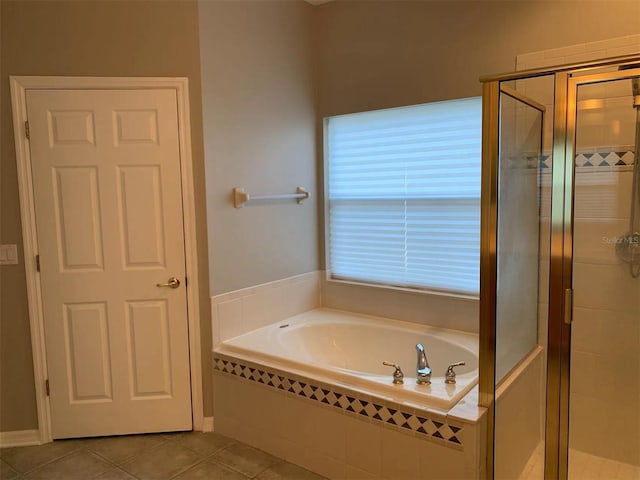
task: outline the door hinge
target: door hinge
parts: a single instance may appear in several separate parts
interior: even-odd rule
[[[24,122],[25,130],[25,135],[27,139],[30,139],[30,129],[29,122],[27,121]]]
[[[40,258],[39,254],[35,256],[36,268],[37,272],[40,272]]]
[[[46,396],[50,396],[50,390],[49,381],[47,378],[45,381],[45,390]]]
[[[184,278],[184,282],[185,288],[188,284],[188,281],[186,275]]]

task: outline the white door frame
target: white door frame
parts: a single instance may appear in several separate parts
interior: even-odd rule
[[[26,137],[25,124],[27,118],[26,91],[36,89],[71,89],[75,90],[90,89],[175,89],[177,97],[178,126],[185,248],[186,275],[189,281],[186,288],[187,298],[193,430],[203,430],[203,412],[199,294],[196,235],[195,204],[193,181],[188,83],[188,78],[117,77],[11,76],[10,80],[17,167],[29,314],[37,406],[39,436],[42,443],[52,442],[50,406],[44,383],[48,377],[40,276],[36,266],[36,256],[39,251],[36,232],[35,209],[29,141]]]

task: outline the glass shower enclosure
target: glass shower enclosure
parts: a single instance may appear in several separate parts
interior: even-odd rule
[[[637,156],[640,137],[640,57],[624,57],[598,62],[502,75],[483,79],[483,158],[480,319],[480,404],[488,408],[487,478],[524,479],[640,478],[640,163]]]

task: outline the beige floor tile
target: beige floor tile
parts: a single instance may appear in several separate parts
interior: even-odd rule
[[[261,473],[256,478],[256,480],[322,480],[326,478],[319,475],[287,462],[280,462],[270,467]]]
[[[172,439],[175,443],[190,449],[201,455],[209,455],[214,453],[235,443],[235,440],[219,434],[213,433],[190,432],[176,437]]]
[[[191,431],[187,431],[185,432],[181,431],[178,431],[174,432],[167,432],[159,434],[157,434],[168,440],[174,440],[184,435],[192,433]]]
[[[137,480],[133,476],[117,467],[113,467],[113,468],[107,471],[95,478],[95,480]]]
[[[230,469],[219,463],[211,461],[205,461],[191,468],[185,472],[175,477],[175,480],[213,480],[247,480],[248,477],[236,471]]]
[[[11,466],[12,468],[21,473],[25,473],[30,471],[45,464],[69,454],[80,447],[82,443],[76,440],[61,440],[42,445],[23,447],[6,448],[0,450],[0,458]]]
[[[143,480],[166,480],[186,470],[198,462],[204,457],[185,447],[169,442],[165,442],[157,447],[146,450],[126,463],[121,465],[122,469]]]
[[[227,466],[248,476],[253,477],[270,467],[279,461],[279,459],[259,450],[253,448],[243,444],[235,444],[217,452],[212,458]]]
[[[96,453],[114,463],[120,464],[150,448],[155,447],[168,440],[162,435],[134,435],[107,437],[86,440],[84,446],[91,451]]]
[[[10,465],[5,462],[1,460],[0,461],[0,479],[3,480],[11,480],[18,476],[19,475],[17,471],[13,469]]]
[[[256,449],[219,434],[194,432],[185,433],[136,435],[59,441],[39,446],[0,449],[0,480],[44,479],[83,480],[92,478],[98,480],[165,480],[171,478],[182,480],[204,479],[227,480],[245,480],[259,475],[259,480],[323,480],[321,476]],[[24,468],[23,472],[29,471],[26,477],[9,463],[5,458]]]
[[[112,468],[112,465],[98,456],[85,450],[81,450],[47,464],[34,470],[25,476],[25,480],[83,480],[92,478]]]

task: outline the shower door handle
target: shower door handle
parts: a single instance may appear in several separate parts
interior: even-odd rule
[[[564,297],[564,323],[569,325],[572,323],[573,315],[573,289],[566,289]]]
[[[174,289],[178,288],[180,286],[180,282],[177,278],[173,277],[169,278],[169,279],[167,283],[159,283],[155,285],[158,287],[168,287]]]

